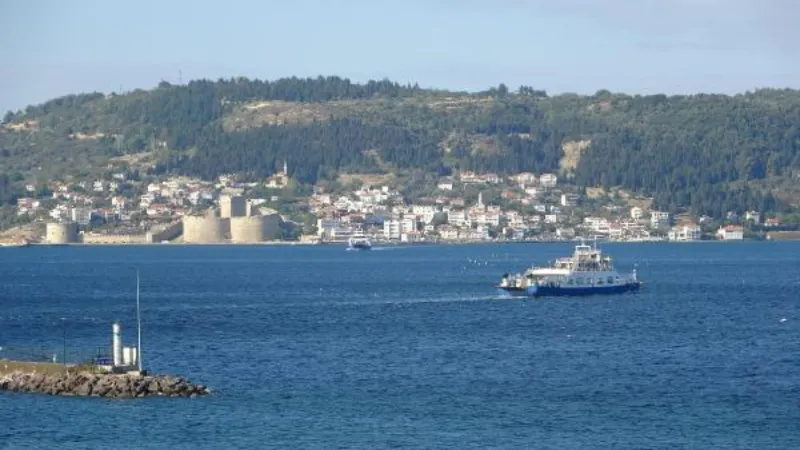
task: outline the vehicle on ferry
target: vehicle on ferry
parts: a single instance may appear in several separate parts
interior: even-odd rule
[[[552,265],[544,267],[533,266],[518,274],[504,274],[497,287],[514,296],[540,297],[547,296],[573,296],[620,293],[638,290],[643,283],[638,280],[635,268],[630,274],[619,273],[614,267],[611,257],[603,254],[596,246],[587,245],[583,242],[575,247],[574,253],[570,256],[557,259]]]

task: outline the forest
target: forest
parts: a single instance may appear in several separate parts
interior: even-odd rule
[[[503,84],[478,93],[440,91],[383,80],[360,84],[341,77],[291,78],[273,81],[251,80],[244,78],[193,81],[181,86],[163,82],[153,89],[106,95],[97,93],[70,95],[4,115],[5,130],[0,134],[0,178],[3,196],[8,203],[15,192],[9,176],[25,175],[42,165],[60,174],[102,165],[114,157],[151,151],[158,159],[151,172],[188,174],[210,179],[224,173],[238,173],[257,180],[275,173],[285,159],[289,163],[291,177],[308,184],[335,178],[340,173],[379,173],[417,169],[444,175],[460,170],[507,174],[521,172],[559,172],[577,186],[619,187],[653,197],[656,207],[671,210],[682,208],[717,217],[728,211],[787,209],[792,199],[784,188],[796,184],[800,171],[800,91],[765,89],[733,96],[706,94],[676,96],[619,94],[601,90],[592,95],[563,94],[550,96],[546,92],[523,85],[513,92]],[[259,125],[234,130],[225,128],[224,121],[244,115],[249,104],[266,101],[288,109],[295,119],[282,122],[278,112],[262,113]],[[563,143],[580,140],[591,142],[572,167],[563,166]],[[35,123],[27,129],[8,131],[9,125]],[[304,117],[311,110],[325,112]]]

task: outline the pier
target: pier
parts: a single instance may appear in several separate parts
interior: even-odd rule
[[[209,394],[210,390],[203,384],[195,384],[184,378],[166,375],[152,375],[142,368],[141,319],[139,305],[139,278],[137,273],[136,311],[137,327],[137,339],[136,346],[124,347],[122,335],[122,326],[118,321],[112,324],[111,348],[109,353],[104,352],[78,364],[58,363],[53,355],[53,362],[23,361],[0,359],[0,391],[5,391],[65,396],[86,396],[112,398],[139,398],[151,396],[174,397],[195,397]]]
[[[66,396],[85,396],[127,399],[152,396],[171,397],[195,397],[210,394],[209,388],[201,384],[194,384],[184,378],[165,375],[148,375],[140,372],[124,373],[96,373],[92,367],[82,366],[71,367],[50,363],[31,363],[5,360],[0,362],[0,391]]]
[[[184,378],[166,375],[151,375],[141,368],[141,361],[139,347],[127,347],[123,345],[121,324],[115,322],[112,326],[112,345],[110,356],[101,356],[80,364],[72,364],[48,362],[17,361],[0,358],[0,391],[5,391],[66,396],[87,396],[113,398],[139,398],[151,396],[172,397],[195,397],[209,394],[210,390],[202,384],[195,384]]]

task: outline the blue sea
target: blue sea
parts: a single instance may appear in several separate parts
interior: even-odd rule
[[[125,343],[135,345],[135,276],[140,271],[144,365],[153,372],[181,375],[212,387],[213,396],[191,399],[111,400],[0,393],[0,449],[218,449],[241,448],[312,449],[800,449],[800,243],[743,242],[682,244],[608,244],[603,247],[624,271],[636,264],[645,288],[638,293],[610,296],[526,300],[504,298],[493,287],[500,275],[571,253],[570,244],[534,244],[386,247],[367,252],[349,252],[338,246],[221,246],[41,247],[0,249],[0,345],[7,353],[34,346],[53,353],[111,345],[111,321],[122,320]]]

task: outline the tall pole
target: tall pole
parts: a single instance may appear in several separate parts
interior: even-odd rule
[[[141,373],[142,369],[142,357],[141,334],[141,318],[140,314],[139,287],[140,282],[139,279],[139,272],[137,269],[137,284],[136,299],[137,321],[137,357],[138,369]]]
[[[66,323],[63,319],[62,322],[63,336],[62,357],[62,364],[66,366]]]

